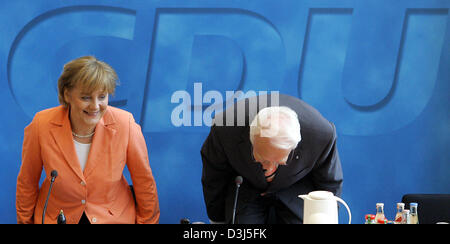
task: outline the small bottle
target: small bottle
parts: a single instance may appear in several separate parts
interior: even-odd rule
[[[418,213],[418,203],[410,203],[410,223],[413,224],[419,224]]]
[[[388,224],[388,220],[385,218],[383,219],[378,219],[376,224]]]
[[[384,204],[382,203],[377,203],[376,206],[376,210],[375,223],[379,223],[379,220],[384,221],[385,217],[384,212]]]
[[[403,203],[397,203],[397,212],[394,220],[394,224],[401,224],[403,219],[402,216],[403,218],[403,212],[405,204]]]
[[[403,211],[403,219],[402,224],[410,224],[410,210],[406,209],[404,210]]]
[[[364,223],[367,224],[375,224],[375,215],[371,214],[367,214],[365,217],[366,222]]]
[[[60,212],[57,218],[57,224],[66,224],[66,220],[65,216],[62,209],[61,211],[60,209]]]

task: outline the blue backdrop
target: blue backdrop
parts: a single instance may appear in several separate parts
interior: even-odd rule
[[[175,91],[184,90],[190,95],[193,107],[207,108],[210,102],[201,98],[209,91],[219,91],[224,98],[227,91],[277,91],[301,98],[315,107],[337,127],[339,149],[344,171],[343,197],[352,210],[355,223],[362,223],[365,214],[374,213],[376,202],[384,202],[387,217],[393,219],[396,204],[405,193],[450,193],[450,114],[449,106],[450,76],[450,35],[449,14],[450,0],[231,0],[222,1],[200,0],[130,0],[116,1],[0,0],[0,154],[2,159],[0,173],[0,223],[16,223],[15,200],[16,179],[20,168],[23,130],[37,111],[58,105],[56,84],[64,63],[74,58],[90,54],[108,62],[117,70],[121,84],[110,104],[131,111],[141,126],[148,145],[150,162],[157,183],[161,209],[161,223],[177,223],[184,216],[196,221],[207,221],[201,186],[201,161],[199,150],[209,131],[207,123],[201,119],[202,110],[192,110],[189,120],[193,126],[174,126],[171,120],[172,113],[181,101],[170,102]],[[200,94],[193,94],[195,82],[201,82]],[[346,222],[346,214],[341,207],[341,221]]]

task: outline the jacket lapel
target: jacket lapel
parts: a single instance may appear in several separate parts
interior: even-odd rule
[[[290,162],[286,165],[280,165],[275,176],[273,180],[270,184],[267,192],[275,192],[285,187],[294,183],[305,176],[308,171],[311,165],[306,164],[304,158],[303,147],[304,143],[300,142],[300,144],[294,151],[293,157]]]
[[[115,123],[115,119],[109,108],[108,108],[104,115],[98,123],[96,127],[90,150],[84,171],[84,177],[88,177],[98,165],[103,163],[107,163],[108,157],[112,151],[112,144],[113,140],[116,130],[109,127]]]
[[[76,152],[73,140],[72,133],[71,125],[69,119],[68,113],[69,109],[61,107],[61,112],[57,114],[54,118],[49,121],[56,126],[50,130],[53,137],[64,157],[69,166],[80,179],[84,180],[83,174],[81,168]]]

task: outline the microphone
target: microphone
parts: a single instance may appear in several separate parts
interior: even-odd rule
[[[235,218],[237,205],[237,201],[239,192],[240,185],[241,185],[243,181],[243,177],[241,176],[237,176],[235,179],[236,188],[234,202],[233,211],[232,220],[232,224],[235,224]]]
[[[46,212],[47,206],[51,191],[53,183],[55,180],[58,174],[59,173],[55,170],[51,171],[51,180],[48,193],[47,196],[43,211],[42,218],[42,224],[44,224],[44,220]]]
[[[189,219],[188,218],[184,218],[180,220],[180,224],[205,224],[204,222],[196,221],[198,222],[193,222],[191,223]]]
[[[180,220],[180,224],[190,224],[190,220],[186,218],[184,218]]]

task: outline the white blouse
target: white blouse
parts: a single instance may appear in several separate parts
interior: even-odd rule
[[[82,170],[83,172],[88,158],[89,150],[90,152],[91,143],[87,144],[81,143],[74,140],[75,147],[76,151],[79,161]]]

